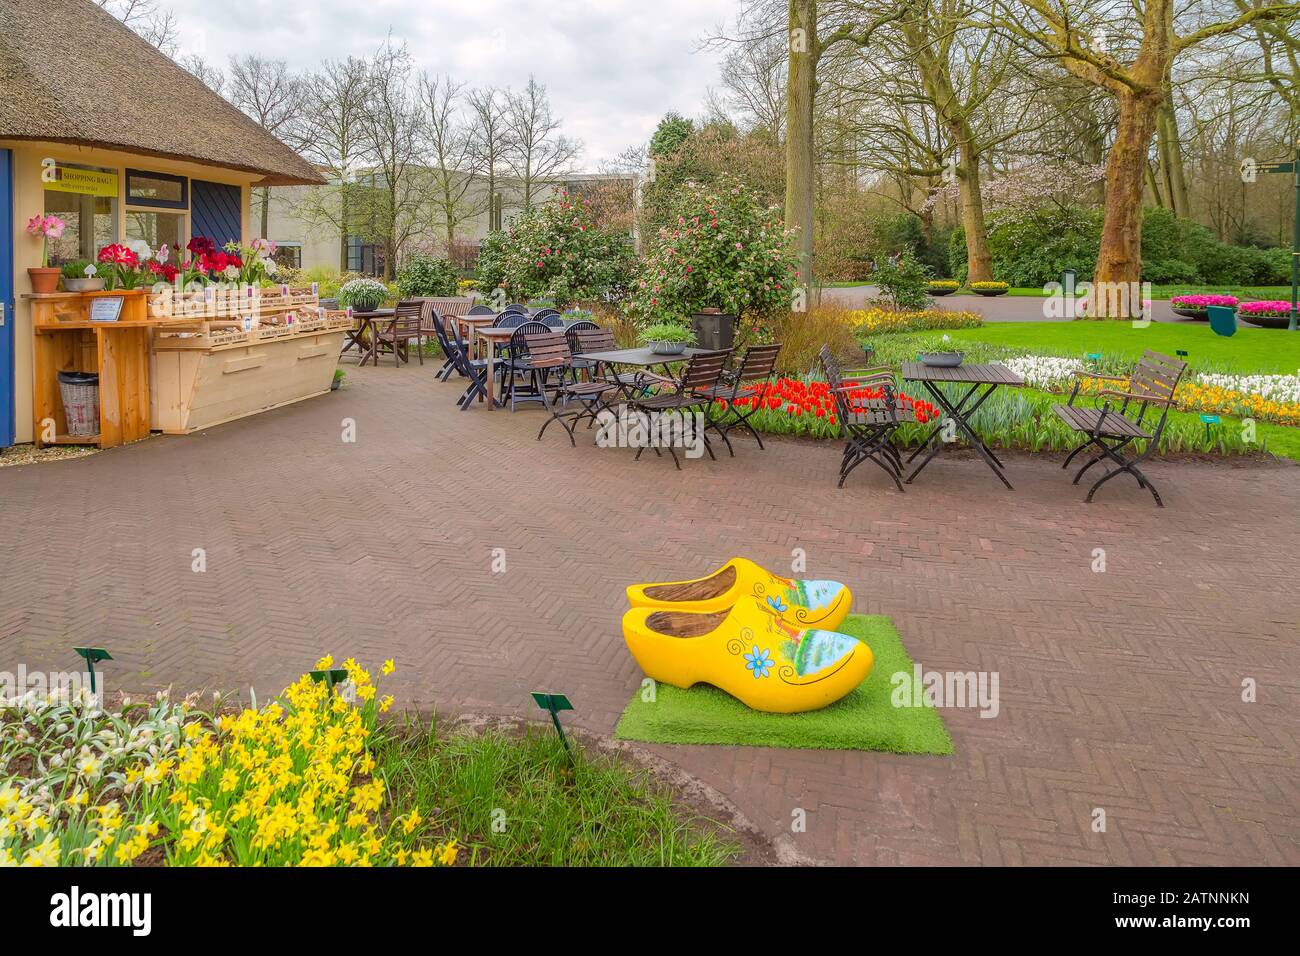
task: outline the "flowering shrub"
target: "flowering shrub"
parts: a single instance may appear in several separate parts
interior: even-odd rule
[[[692,182],[684,183],[672,201],[672,223],[661,228],[644,260],[634,287],[631,306],[634,315],[642,321],[677,320],[711,307],[736,316],[763,315],[789,309],[798,279],[797,258],[777,208],[762,206],[750,189],[731,178],[708,187]]]
[[[372,278],[357,278],[344,283],[340,288],[338,297],[341,306],[355,308],[367,311],[375,309],[389,298],[389,289],[385,284]]]
[[[579,301],[622,298],[626,293],[632,270],[633,251],[626,237],[601,231],[592,224],[585,199],[564,193],[547,203],[519,215],[494,244],[485,243],[481,254],[479,275],[483,289],[503,288],[510,299],[547,298],[560,309]]]
[[[1172,296],[1169,301],[1172,307],[1193,310],[1202,310],[1212,306],[1234,307],[1238,305],[1238,298],[1227,295],[1191,294],[1190,295]]]
[[[897,311],[879,308],[851,312],[851,317],[857,326],[859,337],[898,332],[912,332],[942,329],[970,328],[982,325],[982,318],[978,313],[966,311],[948,311],[937,309],[905,310]]]
[[[305,675],[264,708],[213,716],[194,711],[192,698],[176,706],[161,694],[142,720],[98,711],[92,701],[30,696],[0,707],[3,736],[0,769],[0,865],[125,865],[152,851],[171,865],[426,865],[454,863],[458,851],[455,841],[435,846],[420,845],[426,829],[417,810],[391,815],[384,781],[371,775],[376,763],[368,748],[378,714],[391,707],[392,697],[379,698],[369,673],[352,660],[344,661],[349,695]],[[334,668],[328,656],[317,663],[319,671]],[[384,675],[394,670],[391,660],[382,667]]]

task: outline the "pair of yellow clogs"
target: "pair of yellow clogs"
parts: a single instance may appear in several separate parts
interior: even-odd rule
[[[623,617],[623,633],[630,652],[649,678],[683,688],[704,682],[722,689],[758,711],[792,713],[822,708],[846,695],[866,678],[874,660],[870,648],[858,639],[835,631],[849,614],[852,598],[848,588],[838,582],[779,578],[745,558],[735,558],[705,578],[686,581],[633,585],[626,590],[632,607]]]

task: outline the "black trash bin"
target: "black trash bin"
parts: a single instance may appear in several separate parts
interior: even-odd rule
[[[95,373],[72,371],[59,371],[57,375],[67,426],[67,434],[71,436],[91,436],[99,433],[99,376]]]
[[[691,324],[697,340],[697,347],[708,350],[725,350],[733,347],[735,318],[729,314],[702,312],[693,315]]]

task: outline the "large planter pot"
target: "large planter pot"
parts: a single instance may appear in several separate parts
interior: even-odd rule
[[[351,306],[354,313],[370,313],[375,311],[379,306],[375,304],[362,304],[358,303]]]
[[[42,268],[28,268],[28,273],[32,288],[32,292],[36,294],[51,294],[57,291],[61,273],[58,267],[44,267]]]
[[[951,288],[927,288],[926,294],[932,297],[943,297],[954,293],[958,290]]]
[[[65,277],[63,281],[65,290],[69,292],[83,292],[102,291],[106,281],[102,278],[67,278]]]
[[[736,317],[728,314],[715,312],[699,312],[692,315],[691,322],[696,338],[697,346],[702,349],[713,350],[725,350],[733,347]]]
[[[1199,321],[1208,321],[1208,311],[1205,309],[1201,309],[1182,307],[1176,307],[1171,310],[1176,314],[1183,317]]]
[[[1289,328],[1289,315],[1266,315],[1246,313],[1238,310],[1237,315],[1238,319],[1258,327],[1284,330]]]
[[[651,341],[648,345],[649,350],[656,355],[680,355],[684,353],[686,346],[685,342]]]
[[[1009,290],[1005,289],[999,289],[995,290],[989,289],[975,289],[974,292],[979,295],[986,297],[996,297],[1006,295]]]

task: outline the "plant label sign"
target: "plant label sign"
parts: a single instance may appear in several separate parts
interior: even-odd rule
[[[92,300],[90,307],[90,322],[114,322],[119,320],[124,301],[122,296],[110,296],[108,297],[98,297]]]

